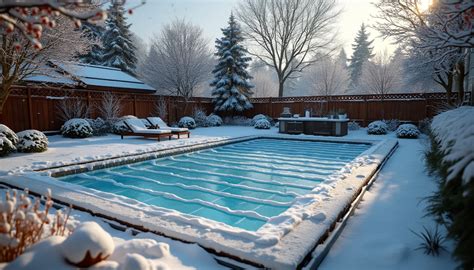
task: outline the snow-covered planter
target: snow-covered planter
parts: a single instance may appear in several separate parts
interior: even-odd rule
[[[182,117],[178,123],[178,127],[183,128],[193,129],[196,128],[196,123],[194,119],[190,117],[184,116],[186,117]]]
[[[206,120],[206,124],[207,126],[212,127],[221,126],[223,123],[223,121],[221,117],[217,115],[213,114],[207,116]]]
[[[18,151],[27,153],[42,152],[46,151],[48,147],[49,142],[47,136],[43,133],[37,130],[26,130],[18,133],[17,134],[19,141],[16,146]]]
[[[106,259],[114,252],[115,246],[112,237],[95,222],[86,222],[79,225],[67,239],[62,243],[61,248],[64,258],[70,263],[78,267],[86,268]]]
[[[271,124],[268,120],[264,119],[260,119],[255,122],[254,127],[257,129],[269,129],[271,128]]]
[[[360,125],[356,122],[354,121],[352,121],[348,123],[348,130],[349,130],[353,131],[358,130],[360,129]]]
[[[254,126],[257,122],[258,121],[262,119],[264,119],[268,121],[270,123],[274,120],[272,119],[268,116],[262,114],[258,114],[254,116],[251,121],[251,125]]]
[[[112,132],[116,134],[119,134],[130,131],[129,130],[129,129],[124,122],[124,120],[129,119],[136,119],[138,118],[132,115],[126,115],[128,116],[124,116],[118,119],[118,121],[113,124],[112,128]]]
[[[96,136],[103,136],[110,132],[110,126],[106,121],[99,117],[100,118],[94,119],[86,119],[92,128],[93,130],[93,135]]]
[[[67,120],[69,121],[65,122],[61,128],[61,134],[66,137],[73,138],[85,138],[89,137],[93,135],[93,130],[91,126],[87,120],[78,118],[74,118],[76,119]]]
[[[16,134],[8,127],[6,125],[0,124],[0,136],[2,135],[12,142],[14,145],[17,144],[18,140],[18,138]]]
[[[403,124],[399,126],[396,131],[396,134],[398,138],[418,138],[418,137],[420,134],[420,132],[416,126],[412,124]]]
[[[6,137],[2,134],[0,134],[0,157],[5,156],[16,150],[16,149],[13,143]]]
[[[383,135],[388,133],[388,127],[386,123],[382,121],[373,121],[375,122],[371,122],[368,126],[367,133],[373,135]]]

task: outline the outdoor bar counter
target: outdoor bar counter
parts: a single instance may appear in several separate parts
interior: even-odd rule
[[[332,119],[326,118],[306,117],[290,118],[282,117],[278,118],[279,124],[279,132],[287,134],[301,134],[312,135],[335,136],[343,136],[347,135],[348,131],[348,125],[349,119]]]

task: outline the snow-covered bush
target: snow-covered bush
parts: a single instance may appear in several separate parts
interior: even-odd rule
[[[186,117],[182,117],[178,123],[178,127],[183,128],[193,129],[196,128],[196,123],[194,119],[190,117],[184,116]]]
[[[350,121],[352,122],[348,122],[348,130],[349,130],[353,131],[358,130],[360,129],[360,125],[355,121]]]
[[[398,138],[418,138],[418,137],[420,134],[420,132],[416,126],[412,124],[403,124],[399,126],[396,131],[396,134]]]
[[[193,118],[195,122],[197,127],[208,127],[207,116],[205,111],[201,108],[198,107],[193,110],[193,114],[192,118]]]
[[[430,118],[426,118],[422,120],[421,120],[418,125],[419,131],[424,134],[429,134],[430,132],[431,120]]]
[[[371,122],[368,126],[367,133],[369,134],[376,135],[380,135],[387,134],[388,132],[388,128],[385,122],[381,121],[373,121],[375,122]]]
[[[6,137],[2,134],[0,134],[0,157],[5,156],[16,150],[16,149],[13,143]]]
[[[68,262],[78,267],[86,268],[106,259],[114,252],[115,246],[112,237],[95,222],[84,222],[77,227],[73,232],[61,245],[62,254],[67,261]]]
[[[206,124],[207,126],[212,127],[221,126],[223,123],[223,121],[221,117],[217,115],[213,114],[207,116],[206,120]]]
[[[266,115],[260,114],[258,114],[254,116],[251,121],[251,125],[254,126],[255,126],[256,122],[261,119],[265,119],[266,120],[271,124],[273,121],[274,120],[270,117]]]
[[[16,134],[8,127],[6,125],[0,124],[0,136],[2,135],[12,142],[14,145],[18,142],[18,138]]]
[[[91,126],[87,120],[78,118],[74,118],[65,122],[61,128],[61,134],[66,137],[73,138],[84,138],[89,137],[93,135],[93,130]]]
[[[26,130],[18,133],[17,134],[19,141],[16,146],[18,151],[27,153],[42,152],[46,151],[48,147],[49,142],[47,136],[43,133],[37,130]]]
[[[64,236],[70,233],[67,224],[69,216],[69,211],[64,215],[61,210],[56,211],[55,216],[48,216],[50,210],[53,204],[50,193],[48,193],[44,201],[44,207],[40,207],[40,198],[35,197],[32,202],[32,197],[28,194],[28,190],[19,193],[15,190],[11,191],[9,189],[6,193],[0,209],[0,244],[2,252],[0,252],[0,262],[10,262],[19,256],[28,248],[43,238],[50,236]]]
[[[462,264],[462,269],[470,269],[474,264],[474,258],[472,254],[474,247],[474,212],[472,207],[474,200],[474,106],[464,106],[440,114],[434,117],[431,126],[431,147],[425,154],[426,163],[429,171],[437,177],[438,189],[428,198],[429,204],[427,211],[434,216],[436,220],[447,228],[449,237],[457,243],[453,254]]]
[[[109,124],[106,121],[99,117],[100,118],[94,119],[86,119],[90,126],[92,127],[94,136],[103,136],[110,132],[111,128]]]
[[[388,130],[388,131],[392,132],[397,130],[398,126],[400,125],[400,121],[397,119],[392,119],[390,120],[386,120],[382,121],[385,122],[387,126]]]
[[[224,122],[225,125],[229,125],[244,126],[251,126],[252,119],[250,119],[244,116],[235,116],[231,117],[227,116],[229,117],[225,117]]]
[[[132,115],[128,115],[126,116],[122,116],[122,117],[118,119],[118,121],[113,124],[112,128],[112,132],[116,134],[120,134],[124,132],[128,132],[129,130],[129,129],[124,122],[124,120],[129,119],[136,119],[138,118]]]
[[[255,122],[254,127],[257,129],[270,129],[271,127],[271,123],[266,119],[260,119]]]

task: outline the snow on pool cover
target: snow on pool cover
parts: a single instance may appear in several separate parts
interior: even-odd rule
[[[250,231],[256,231],[271,218],[279,215],[289,209],[296,197],[305,195],[372,146],[365,144],[288,140],[258,139],[160,159],[89,172],[60,178],[60,180],[84,186],[90,188],[123,196],[151,205],[174,210],[187,214],[206,218]]]

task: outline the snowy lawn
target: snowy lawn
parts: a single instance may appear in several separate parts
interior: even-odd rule
[[[453,269],[456,264],[445,251],[439,258],[427,256],[420,250],[414,251],[421,240],[411,233],[410,229],[419,232],[424,225],[432,229],[436,224],[429,218],[423,218],[425,205],[419,201],[435,189],[435,182],[424,173],[423,154],[423,146],[420,140],[399,139],[400,146],[382,170],[376,182],[366,194],[354,216],[350,218],[347,226],[323,263],[320,269],[340,269],[344,267],[354,269],[362,268],[369,269],[418,269],[422,268],[437,269]],[[276,135],[279,131],[275,128],[268,130],[257,130],[251,127],[217,127],[213,128],[199,128],[192,131],[191,139],[186,139],[158,142],[154,140],[131,137],[120,140],[119,136],[113,135],[83,139],[67,139],[60,136],[51,136],[48,152],[36,154],[22,154],[16,153],[0,160],[0,169],[3,173],[20,168],[41,168],[111,157],[213,141],[229,138],[256,135]],[[196,245],[187,245],[165,238],[142,233],[139,237],[153,238],[170,244],[171,253],[186,266],[193,266],[200,269],[209,269],[217,266],[207,259],[200,260],[204,251]],[[376,136],[366,134],[366,129],[352,131],[344,139],[373,139],[396,138],[394,133]],[[119,242],[133,237],[129,234],[116,231],[105,225],[105,229],[115,236],[114,241]],[[87,214],[75,211],[73,216],[80,221],[90,220],[101,221],[92,217]]]

